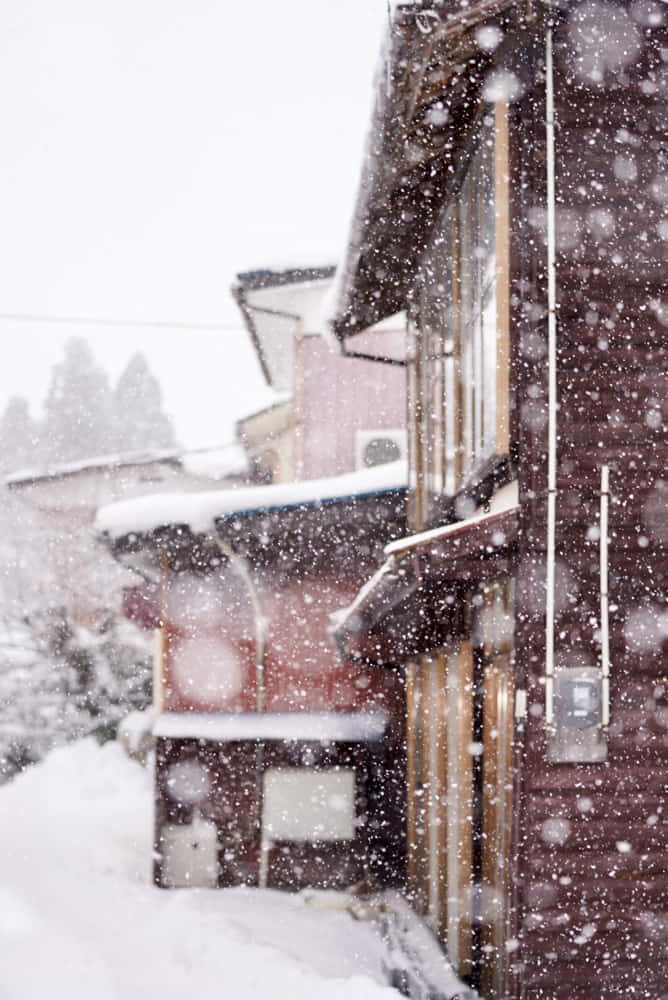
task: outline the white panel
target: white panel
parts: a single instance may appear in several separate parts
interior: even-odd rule
[[[355,835],[355,780],[354,771],[350,769],[327,769],[319,770],[303,768],[287,769],[269,769],[264,775],[263,820],[263,835],[267,840],[316,841],[353,840]]]
[[[218,844],[216,825],[197,817],[190,825],[167,825],[162,829],[161,838],[162,860],[162,880],[165,885],[173,888],[192,887],[215,888],[218,883]]]

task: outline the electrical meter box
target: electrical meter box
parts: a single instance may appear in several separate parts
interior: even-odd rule
[[[595,667],[568,667],[562,666],[555,669],[554,680],[554,728],[548,739],[548,757],[551,762],[578,763],[599,762],[607,759],[607,741],[602,725],[603,689],[601,672]]]

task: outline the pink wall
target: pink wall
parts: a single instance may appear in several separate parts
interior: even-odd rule
[[[255,581],[266,626],[265,668],[266,706],[267,711],[348,711],[380,709],[393,713],[401,710],[401,686],[393,671],[339,660],[329,634],[331,612],[349,604],[364,578],[350,567],[343,576],[337,570],[290,579],[266,574]],[[251,604],[238,575],[228,568],[216,575],[198,576],[179,574],[169,580],[166,710],[171,711],[255,711],[256,691],[254,622]]]
[[[405,370],[400,367],[346,358],[332,350],[322,338],[311,336],[300,339],[297,347],[296,398],[297,418],[299,422],[298,454],[301,460],[298,477],[307,479],[325,477],[351,471],[355,468],[355,431],[359,429],[373,430],[405,427]],[[352,346],[355,350],[404,356],[404,331],[384,331],[355,337]]]

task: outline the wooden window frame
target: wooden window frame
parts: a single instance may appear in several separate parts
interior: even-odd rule
[[[416,329],[411,369],[413,458],[416,496],[412,512],[412,528],[419,531],[427,525],[430,505],[438,494],[460,490],[483,462],[495,454],[507,454],[510,446],[509,424],[510,298],[509,108],[507,102],[497,102],[485,108],[469,162],[456,195],[444,210],[443,219],[423,259],[414,302],[413,325]],[[488,200],[481,176],[471,174],[481,141],[486,141],[484,130],[490,128],[493,137],[492,168],[487,181],[494,195],[494,277],[484,284],[473,251]],[[484,344],[484,309],[493,303],[496,320],[495,373],[493,380],[494,411],[491,432],[486,419],[489,371]],[[465,248],[472,240],[468,262],[471,284],[469,296],[477,314],[467,318]],[[465,214],[462,198],[470,191],[476,219],[471,229],[464,230]]]

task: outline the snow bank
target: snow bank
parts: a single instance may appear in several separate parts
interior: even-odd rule
[[[405,488],[407,480],[407,464],[403,460],[330,478],[224,490],[209,491],[193,494],[158,494],[119,502],[102,507],[98,512],[95,525],[97,531],[113,539],[130,534],[143,534],[168,525],[187,525],[195,533],[208,533],[215,530],[214,520],[223,516],[240,515],[351,499],[386,491]]]
[[[47,996],[53,1000],[180,1000],[191,995],[201,1000],[256,1000],[263,997],[280,1000],[389,1000],[398,994],[382,984],[380,944],[371,926],[354,922],[346,913],[312,908],[305,897],[257,890],[188,890],[167,892],[150,886],[151,792],[149,776],[114,743],[100,747],[90,739],[56,751],[0,791],[0,990],[3,1000],[32,1000]]]

